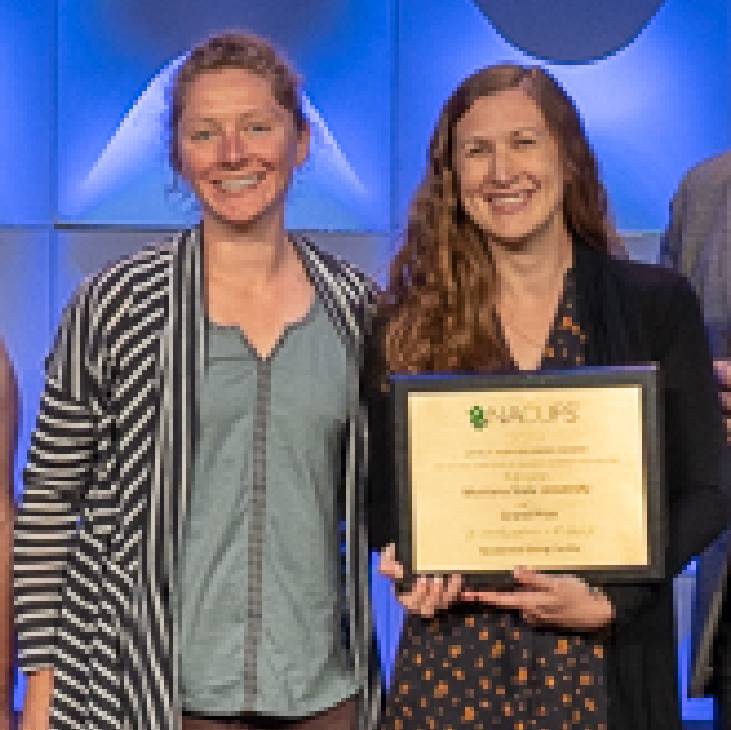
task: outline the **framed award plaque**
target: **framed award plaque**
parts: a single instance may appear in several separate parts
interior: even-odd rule
[[[603,367],[495,375],[412,375],[392,377],[399,518],[398,556],[409,575],[461,573],[471,586],[504,582],[518,565],[546,572],[576,573],[596,583],[641,582],[663,578],[666,531],[662,413],[659,374],[656,365],[622,367]]]

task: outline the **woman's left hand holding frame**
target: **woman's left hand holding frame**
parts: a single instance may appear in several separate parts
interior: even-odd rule
[[[463,600],[488,604],[497,608],[518,611],[528,623],[579,631],[595,631],[606,627],[614,619],[614,606],[602,591],[590,586],[582,579],[574,575],[562,574],[558,575],[542,573],[519,567],[513,572],[517,587],[513,590],[463,590],[461,596]]]

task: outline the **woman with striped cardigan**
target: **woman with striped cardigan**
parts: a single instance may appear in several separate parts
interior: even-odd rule
[[[377,675],[372,669],[368,598],[368,545],[361,492],[365,429],[360,407],[359,374],[364,318],[373,288],[362,275],[284,228],[284,206],[292,174],[308,155],[309,131],[293,73],[268,43],[248,35],[228,34],[211,38],[193,50],[179,70],[170,95],[171,163],[194,193],[202,209],[202,224],[166,242],[124,259],[84,283],[67,309],[47,363],[46,384],[25,474],[25,496],[17,518],[15,565],[20,664],[30,678],[24,721],[26,730],[201,730],[205,728],[365,728],[377,703]]]

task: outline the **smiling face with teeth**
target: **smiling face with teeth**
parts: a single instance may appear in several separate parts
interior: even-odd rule
[[[551,133],[537,104],[520,87],[477,98],[457,124],[454,136],[454,166],[458,181],[461,204],[466,213],[491,242],[512,246],[529,244],[536,236],[565,236],[567,231],[563,213],[564,181],[564,164],[557,140]]]
[[[269,79],[243,69],[225,68],[199,74],[187,87],[180,122],[179,151],[181,173],[192,188],[203,208],[204,224],[210,227],[269,231],[273,228],[283,228],[285,200],[294,169],[306,159],[309,145],[308,129],[298,131],[292,113],[277,103]]]

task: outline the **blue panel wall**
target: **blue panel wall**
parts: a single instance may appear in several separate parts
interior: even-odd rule
[[[176,0],[114,2],[110,0],[64,3],[59,19],[59,102],[58,133],[59,215],[64,221],[136,224],[184,222],[192,217],[189,202],[166,192],[173,180],[166,163],[164,105],[167,82],[176,63],[189,47],[210,32],[242,27],[267,36],[280,45],[303,75],[313,135],[312,156],[298,176],[289,211],[290,226],[314,228],[385,229],[388,223],[388,167],[389,161],[390,3],[364,0],[279,0],[275,7],[267,0],[186,4],[184,13]]]
[[[55,119],[54,81],[55,69],[55,0],[35,0],[32,4],[10,1],[0,3],[0,224],[25,224],[46,223],[52,216],[53,181],[51,176],[52,158],[52,135]]]
[[[583,116],[589,136],[597,152],[620,229],[646,230],[664,228],[667,218],[668,202],[683,172],[692,165],[731,146],[730,76],[727,0],[667,0],[633,44],[606,59],[583,65],[547,65],[575,100]],[[537,62],[505,41],[471,0],[404,0],[399,4],[398,89],[396,97],[396,181],[397,219],[403,220],[409,199],[423,171],[427,143],[443,101],[465,76],[478,68],[501,61]]]
[[[49,286],[50,232],[44,227],[22,228],[0,228],[0,335],[5,341],[16,369],[21,397],[21,412],[19,454],[24,454],[27,449],[30,432],[33,426],[43,378],[43,363],[49,340],[49,317],[50,309]],[[22,458],[18,462],[16,472],[16,489],[20,486],[20,472]]]

